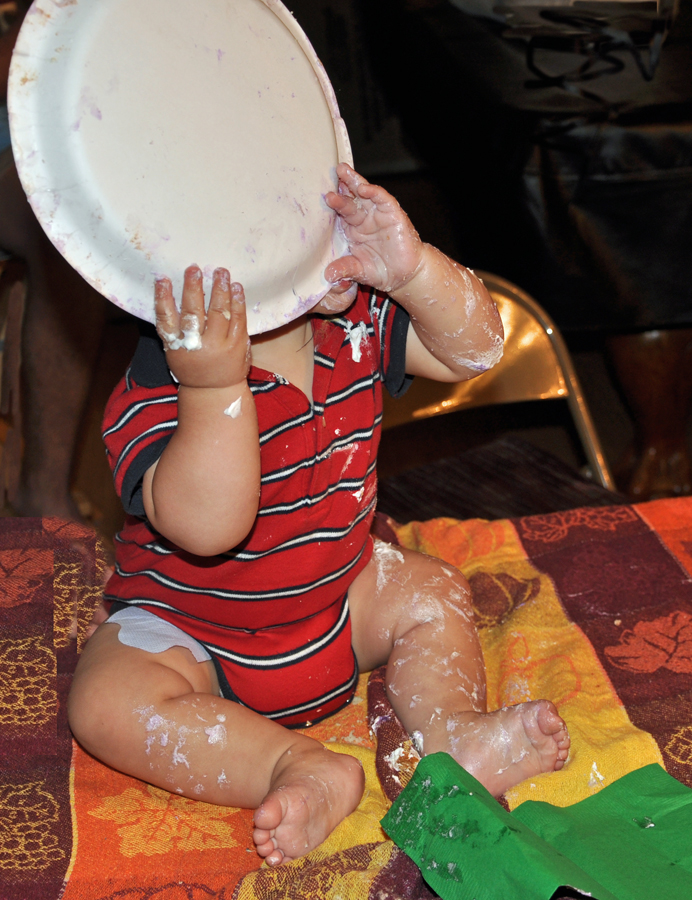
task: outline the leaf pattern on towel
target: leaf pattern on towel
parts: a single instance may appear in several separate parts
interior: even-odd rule
[[[167,884],[154,886],[150,885],[125,889],[119,889],[106,895],[99,894],[98,900],[231,900],[231,891],[224,888],[218,891],[202,883],[194,883],[178,881],[173,881]]]
[[[52,576],[53,566],[53,552],[49,550],[37,550],[17,548],[0,550],[0,607],[8,608],[31,602],[35,591]]]
[[[57,829],[59,818],[59,807],[53,795],[46,788],[45,783],[40,781],[20,784],[0,784],[0,872],[45,869],[53,863],[65,858],[65,851],[60,847]]]
[[[56,558],[53,569],[54,614],[53,619],[54,640],[56,648],[68,647],[71,639],[77,637],[78,653],[86,642],[86,630],[96,608],[103,598],[105,564],[97,565],[92,572],[88,571],[80,558],[69,558]]]
[[[289,864],[274,868],[264,867],[246,876],[239,884],[233,900],[295,900],[299,898],[314,900],[344,900],[348,898],[365,898],[370,896],[370,886],[390,860],[395,848],[390,840],[379,843],[360,844],[325,857],[318,849],[307,856],[295,860]],[[379,895],[383,900],[394,895],[383,892]]]
[[[505,655],[500,664],[497,685],[497,692],[494,698],[494,708],[525,702],[536,698],[536,689],[540,686],[539,696],[547,695],[549,686],[549,698],[560,708],[573,701],[579,696],[582,690],[583,680],[578,668],[569,656],[559,652],[546,653],[531,643],[525,634],[514,633],[506,648]]]
[[[677,730],[665,746],[666,753],[681,765],[688,766],[692,766],[692,726],[686,726],[681,729]]]
[[[678,674],[692,674],[692,616],[682,611],[678,611],[666,616],[649,621],[639,621],[633,629],[624,631],[618,645],[605,648],[604,652],[613,665],[632,672],[650,674],[664,668]]]
[[[77,522],[65,520],[55,517],[45,517],[41,520],[43,531],[48,535],[59,540],[64,541],[85,540],[90,547],[95,544],[97,548],[102,549],[102,543],[92,528]]]
[[[230,807],[223,807],[181,797],[147,785],[145,789],[129,788],[118,796],[105,797],[97,808],[89,811],[90,815],[105,820],[112,821],[121,826],[117,830],[120,837],[120,853],[128,858],[141,854],[148,856],[164,854],[172,850],[182,851],[231,848],[237,846],[235,816],[238,810]]]
[[[606,531],[615,532],[622,523],[638,520],[637,516],[632,508],[625,506],[600,507],[599,509],[585,508],[535,516],[522,520],[522,538],[545,543],[554,543],[565,539],[571,529],[580,526],[596,531]]]
[[[56,657],[53,649],[37,636],[0,642],[0,727],[12,726],[28,732],[55,719],[57,703],[56,678]]]
[[[474,613],[477,627],[482,628],[492,627],[501,624],[516,609],[535,597],[540,589],[540,578],[519,579],[505,572],[491,573],[483,570],[469,576]]]
[[[490,522],[478,519],[462,521],[446,518],[442,518],[424,522],[412,522],[396,528],[396,533],[400,543],[411,549],[444,559],[445,562],[463,570],[468,575],[470,567],[478,566],[484,559],[499,552],[507,540],[507,535],[512,529],[507,522],[500,521]],[[442,557],[440,548],[444,548],[444,557]]]

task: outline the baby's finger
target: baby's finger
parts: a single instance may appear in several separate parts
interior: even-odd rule
[[[345,182],[339,180],[337,191],[339,195],[347,197],[353,197],[354,195]]]
[[[243,360],[244,376],[247,376],[251,365],[251,343],[247,328],[246,306],[244,290],[241,284],[234,282],[231,286],[232,309],[231,332],[231,337],[235,345],[240,349],[244,341],[244,356]]]
[[[344,183],[353,194],[357,193],[360,186],[368,185],[369,183],[364,177],[359,174],[349,165],[345,163],[342,163],[337,166],[336,171],[340,181]]]
[[[324,195],[324,200],[328,207],[334,210],[337,210],[341,204],[342,198],[335,192],[331,191]]]
[[[155,287],[155,302],[156,324],[157,331],[165,340],[169,340],[173,337],[177,337],[179,332],[179,315],[173,297],[171,280],[166,277],[156,278]]]
[[[325,277],[331,284],[335,285],[344,280],[353,282],[361,279],[363,275],[363,267],[361,262],[354,256],[344,256],[330,263],[325,270]]]
[[[354,287],[357,291],[357,283],[349,279],[343,279],[333,284],[328,294],[338,296],[348,291],[353,291]]]
[[[181,312],[183,316],[195,315],[198,319],[199,325],[199,331],[203,330],[205,311],[203,283],[203,275],[201,269],[196,265],[191,265],[185,270],[184,277]]]
[[[361,207],[360,201],[349,194],[338,194],[331,192],[325,195],[325,201],[329,207],[340,215],[346,218],[352,217]]]
[[[231,304],[230,272],[224,268],[217,268],[214,272],[210,303],[208,311],[206,333],[212,335],[217,335],[224,337],[228,334],[229,326],[232,317]]]
[[[381,210],[389,208],[396,210],[401,209],[397,199],[380,186],[365,182],[358,188],[357,195],[361,200],[368,200],[372,202]]]
[[[243,286],[236,282],[230,284],[231,304],[231,329],[234,337],[247,336],[247,323],[245,298]]]

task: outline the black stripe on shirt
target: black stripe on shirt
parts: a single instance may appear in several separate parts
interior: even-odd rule
[[[177,418],[154,425],[131,440],[120,453],[117,461],[113,470],[113,477],[117,477],[120,468],[132,451],[137,446],[144,443],[154,435],[161,432],[170,431],[169,440],[177,426]]]
[[[176,405],[178,399],[177,394],[172,394],[146,400],[137,401],[131,404],[121,413],[119,417],[113,425],[103,432],[103,439],[115,433],[125,426],[131,417],[136,415],[148,407],[171,403]],[[174,420],[177,424],[177,419]]]
[[[374,435],[376,428],[381,423],[382,417],[379,413],[375,418],[374,426],[370,429],[359,430],[333,440],[327,448],[319,453],[267,473],[261,476],[261,484],[273,483],[286,479],[302,468],[311,467],[329,457],[334,452],[351,444],[361,442],[370,442]]]
[[[260,433],[259,438],[260,447],[275,437],[288,431],[302,426],[313,419],[313,410],[311,409],[306,412],[286,421],[275,427],[264,431]]]
[[[311,709],[316,709],[343,693],[352,693],[358,679],[359,673],[357,663],[354,655],[354,667],[353,674],[346,682],[315,700],[301,705],[271,712],[263,712],[262,714],[265,718],[276,719],[302,713],[309,713]],[[313,719],[304,725],[313,725],[325,718],[329,717],[335,714],[338,710],[335,709],[317,719]],[[293,728],[304,727],[300,725],[290,725],[289,728]],[[343,704],[344,707],[350,702],[351,696]]]
[[[315,364],[328,369],[334,369],[335,364],[335,360],[334,360],[327,356],[315,351],[313,355]]]
[[[209,596],[225,600],[261,602],[302,595],[322,586],[338,580],[356,566],[368,545],[366,541],[354,558],[338,569],[328,573],[315,581],[293,586],[276,589],[272,591],[233,591],[189,585],[151,569],[138,570],[134,572],[125,572],[116,560],[115,570],[120,577],[127,578],[144,577],[174,591],[201,596]],[[156,599],[133,599],[115,595],[103,594],[106,600],[125,600],[131,605],[149,605],[168,610],[182,616],[202,622],[208,621]]]
[[[285,653],[264,656],[235,653],[225,648],[207,642],[203,645],[212,653],[220,657],[243,667],[264,670],[278,669],[299,663],[315,655],[335,640],[342,632],[348,623],[349,613],[347,598],[344,599],[338,619],[325,633]]]
[[[167,363],[163,344],[152,324],[144,322],[139,323],[140,336],[138,344],[128,372],[128,378],[132,378],[136,384],[149,388],[160,387],[175,384]]]
[[[172,434],[165,436],[143,448],[129,466],[124,476],[121,488],[121,501],[125,510],[128,514],[140,517],[146,516],[143,500],[143,478],[145,473],[160,457],[171,438]]]
[[[307,495],[289,503],[263,507],[258,512],[258,516],[279,515],[292,512],[301,508],[311,507],[322,501],[331,494],[339,492],[350,492],[354,493],[364,488],[365,483],[375,470],[377,464],[375,459],[370,465],[362,478],[341,480],[330,483],[324,491],[316,495]]]
[[[267,393],[276,390],[288,382],[284,380],[283,382],[279,381],[261,382],[252,381],[248,379],[248,385],[252,394]]]
[[[230,550],[222,554],[223,558],[245,561],[250,561],[259,559],[302,546],[318,543],[323,543],[339,541],[347,537],[353,530],[372,510],[376,502],[375,496],[370,503],[362,509],[358,513],[347,526],[341,529],[328,528],[316,530],[298,535],[271,548],[261,551],[252,551]]]
[[[371,391],[375,383],[380,380],[379,372],[375,372],[371,375],[367,376],[354,382],[348,387],[341,391],[328,395],[325,402],[325,407],[332,406],[350,397],[355,394],[365,391]]]

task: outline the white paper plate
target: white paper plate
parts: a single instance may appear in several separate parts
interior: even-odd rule
[[[61,253],[97,289],[117,305],[147,320],[154,321],[153,284],[156,275],[169,275],[179,300],[184,268],[193,262],[203,267],[207,291],[215,266],[225,266],[245,286],[251,334],[284,325],[312,306],[329,289],[323,274],[326,264],[344,253],[346,245],[322,197],[336,186],[335,165],[351,159],[350,146],[329,80],[302,30],[279,0],[36,0],[23,23],[13,58],[9,86],[10,123],[14,153],[22,183],[40,223]]]

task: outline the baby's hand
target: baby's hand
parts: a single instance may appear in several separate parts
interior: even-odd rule
[[[345,163],[336,167],[339,178],[339,193],[329,192],[324,199],[340,218],[351,254],[334,261],[325,269],[325,277],[334,284],[344,280],[357,282],[391,293],[406,285],[416,273],[422,262],[423,244],[407,216],[393,197],[382,188],[371,184]]]
[[[241,284],[231,283],[228,270],[220,268],[214,272],[209,310],[205,313],[202,271],[195,264],[185,270],[181,313],[176,308],[169,278],[157,279],[155,290],[156,329],[163,342],[169,367],[180,384],[188,387],[223,388],[238,384],[246,379],[250,364],[250,343],[247,330],[244,293]]]

